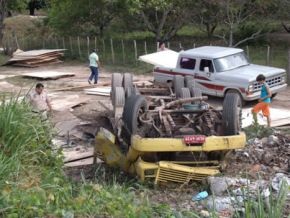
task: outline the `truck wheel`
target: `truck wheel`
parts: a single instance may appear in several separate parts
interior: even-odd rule
[[[190,98],[191,97],[190,93],[190,89],[188,88],[181,88],[180,93],[179,94],[181,99]]]
[[[125,97],[126,99],[130,97],[132,95],[133,91],[133,87],[127,87],[125,90]]]
[[[186,87],[190,89],[193,87],[194,87],[194,78],[191,76],[185,76],[184,80],[185,84],[185,88]]]
[[[193,88],[193,87],[190,89],[191,97],[202,97],[202,94],[201,89],[197,88]]]
[[[238,95],[240,99],[242,107],[243,106],[247,105],[246,104],[246,101],[245,101],[240,93],[236,90],[231,89],[227,91],[226,94],[229,93],[233,93]]]
[[[173,86],[175,94],[177,98],[181,96],[179,95],[180,93],[181,88],[185,87],[184,86],[184,77],[179,75],[175,75],[173,79]]]
[[[129,87],[133,87],[133,78],[132,74],[128,73],[125,73],[123,79],[123,86],[125,90]]]
[[[145,97],[140,95],[131,95],[126,101],[123,112],[123,118],[122,118],[128,134],[131,135],[137,133],[138,129],[140,126],[139,122],[138,124],[138,119],[139,115],[147,111],[147,103]]]
[[[112,99],[116,98],[113,96],[115,95],[114,88],[117,87],[122,87],[122,82],[123,78],[122,74],[118,73],[113,73],[111,79],[111,93],[110,93],[111,95],[112,105],[114,105],[114,100]]]
[[[237,93],[227,93],[224,100],[223,105],[223,115],[222,113],[223,121],[223,125],[224,135],[228,136],[231,135],[237,135],[241,129],[242,113],[242,106],[241,102],[240,97]]]
[[[124,88],[122,87],[114,87],[114,88],[113,92],[115,93],[113,97],[115,97],[111,100],[113,101],[113,106],[116,107],[124,106],[125,102],[125,95]]]

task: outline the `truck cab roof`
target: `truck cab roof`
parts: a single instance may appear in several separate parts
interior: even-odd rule
[[[200,47],[180,52],[181,55],[185,55],[190,56],[199,57],[213,59],[227,56],[238,53],[243,52],[243,50],[241,49],[227,47],[215,46],[202,46],[204,47]]]

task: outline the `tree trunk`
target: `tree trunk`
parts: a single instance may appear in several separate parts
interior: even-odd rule
[[[7,13],[7,1],[5,0],[0,0],[0,45],[4,46],[3,45],[3,41],[2,43],[3,37],[4,21],[5,18]]]

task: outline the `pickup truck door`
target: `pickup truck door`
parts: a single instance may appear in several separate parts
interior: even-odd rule
[[[194,75],[196,82],[196,87],[201,89],[203,93],[210,95],[214,95],[214,97],[217,93],[217,87],[215,83],[215,71],[214,66],[212,60],[208,59],[200,59],[195,72],[196,72]]]

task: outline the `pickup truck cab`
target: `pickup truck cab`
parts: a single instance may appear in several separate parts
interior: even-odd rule
[[[287,87],[286,80],[286,73],[284,69],[266,66],[251,64],[242,49],[216,46],[203,46],[178,53],[171,50],[168,50],[147,55],[140,56],[139,59],[145,62],[155,65],[153,73],[155,82],[167,83],[173,80],[174,75],[191,76],[194,78],[194,83],[196,88],[200,88],[203,94],[222,97],[229,91],[234,92],[238,92],[244,101],[249,101],[259,99],[261,86],[256,81],[257,75],[262,74],[266,77],[266,81],[270,87],[270,88],[274,97],[279,91],[283,90]]]

